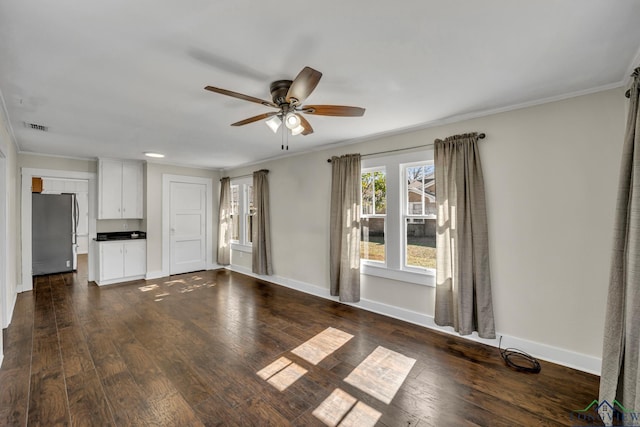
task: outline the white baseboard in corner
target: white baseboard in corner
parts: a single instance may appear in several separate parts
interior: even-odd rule
[[[5,323],[2,318],[1,320],[0,318],[0,323],[2,323],[2,329],[7,328],[11,323],[14,310],[16,305],[18,292],[17,292],[13,295],[13,299],[9,305],[6,315],[6,324],[3,323]],[[1,329],[0,332],[1,334]]]
[[[213,270],[222,269],[226,267],[221,265],[220,265],[216,263],[209,263],[207,266],[207,270]]]
[[[145,280],[152,280],[164,277],[164,274],[162,270],[158,271],[148,271],[145,276]]]
[[[0,349],[0,366],[1,368],[4,356],[1,347]]]
[[[451,328],[436,325],[432,316],[399,307],[361,298],[360,303],[347,303],[348,305],[435,330],[457,337],[492,346],[498,349],[499,337],[502,336],[502,348],[510,347],[518,349],[540,359],[600,376],[601,368],[601,358],[591,356],[552,346],[496,332],[498,339],[488,339],[480,338],[476,333],[466,336],[459,335]],[[254,274],[250,269],[241,266],[231,265],[227,269],[289,288],[330,300],[339,302],[338,298],[330,295],[328,289],[275,275],[271,276],[263,276]]]

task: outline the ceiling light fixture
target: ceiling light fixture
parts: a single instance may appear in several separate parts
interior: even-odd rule
[[[265,122],[274,133],[278,133],[277,132],[282,123],[282,121],[280,117],[276,115],[271,118]]]
[[[161,153],[149,152],[145,152],[144,155],[148,157],[157,158],[164,158],[165,156],[165,155]]]
[[[297,114],[293,113],[288,113],[286,116],[285,123],[287,128],[291,130],[301,127],[301,122],[300,118]]]
[[[305,129],[301,124],[296,127],[292,129],[291,128],[291,133],[293,136],[301,134]]]

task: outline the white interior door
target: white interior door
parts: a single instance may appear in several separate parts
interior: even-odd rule
[[[177,274],[206,269],[206,186],[202,184],[178,182],[171,181],[170,186],[170,274]]]

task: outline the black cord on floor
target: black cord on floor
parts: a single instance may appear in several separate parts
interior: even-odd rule
[[[499,341],[499,350],[501,355],[507,366],[517,371],[531,373],[539,373],[541,370],[541,365],[534,357],[522,351],[512,348],[501,349],[502,335]]]

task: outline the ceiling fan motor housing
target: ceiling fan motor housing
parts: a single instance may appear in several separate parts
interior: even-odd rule
[[[290,87],[293,82],[290,80],[279,80],[271,83],[270,88],[271,93],[273,102],[279,106],[281,106],[284,104],[288,104],[286,97]]]

